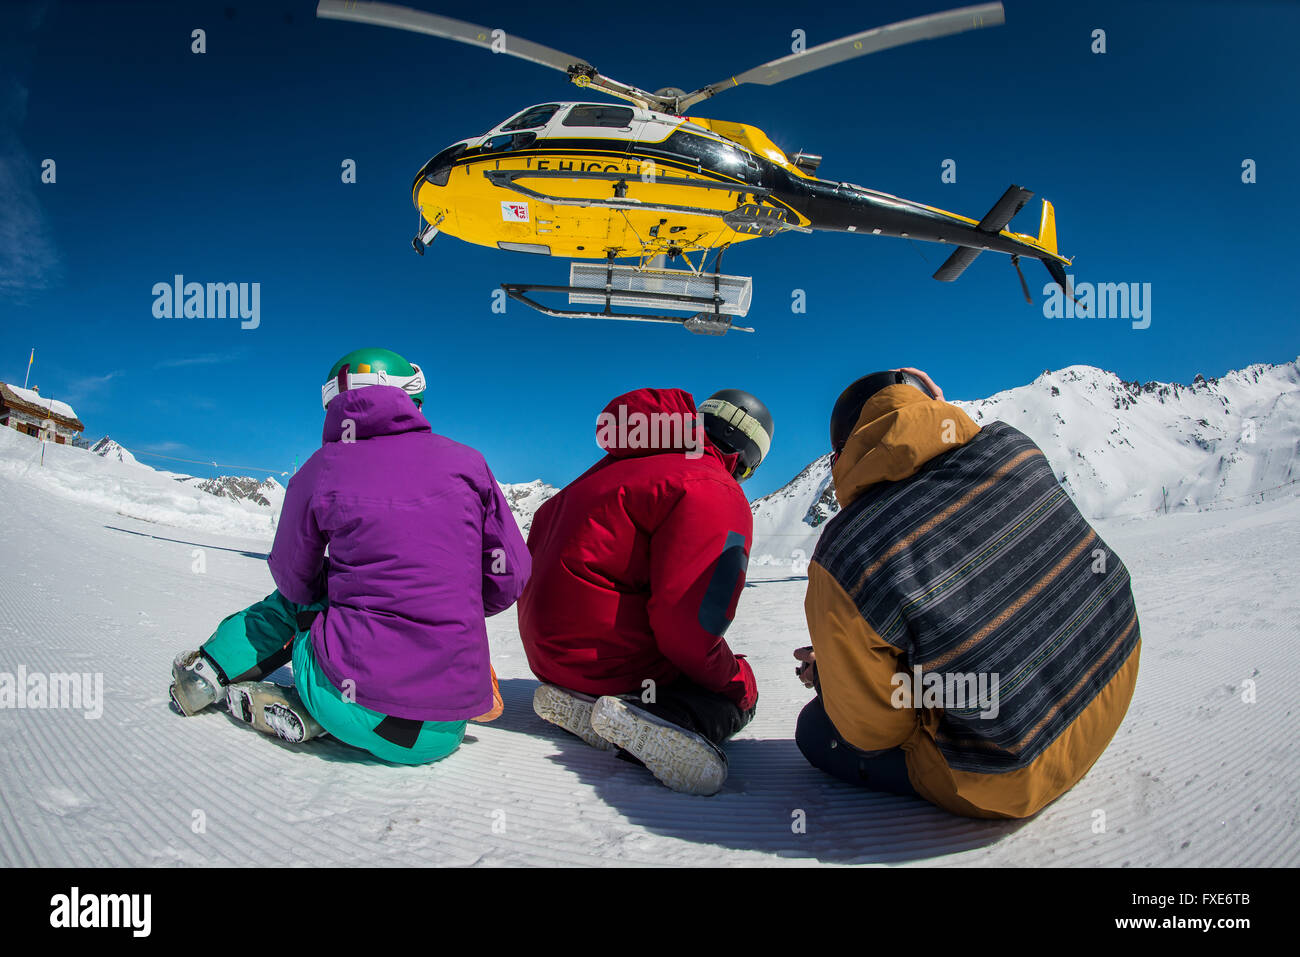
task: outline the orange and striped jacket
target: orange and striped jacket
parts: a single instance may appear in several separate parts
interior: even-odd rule
[[[928,397],[909,385],[893,385],[871,397],[832,471],[841,510],[826,526],[811,562],[805,606],[826,713],[845,740],[867,753],[902,747],[911,781],[920,796],[954,813],[973,817],[1020,818],[1034,814],[1078,782],[1107,746],[1128,708],[1137,676],[1141,637],[1127,570],[1062,490],[1042,452],[1027,436],[1001,421],[980,428],[958,407]]]

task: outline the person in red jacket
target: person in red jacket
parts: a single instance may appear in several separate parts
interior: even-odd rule
[[[727,778],[727,760],[719,745],[752,720],[758,696],[754,674],[743,657],[735,655],[723,638],[743,589],[752,533],[752,513],[738,482],[750,476],[768,452],[773,431],[772,416],[761,402],[741,390],[722,390],[697,407],[690,394],[678,389],[639,389],[612,400],[597,419],[597,442],[608,454],[536,511],[528,539],[534,571],[518,605],[520,631],[531,669],[543,683],[533,697],[536,714],[600,748],[620,751],[641,763],[671,789],[696,794],[714,794]]]

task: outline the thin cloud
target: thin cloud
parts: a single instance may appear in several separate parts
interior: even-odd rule
[[[159,454],[168,454],[177,452],[188,451],[188,446],[181,443],[169,441],[162,441],[145,444],[137,447],[141,452],[151,452]]]
[[[84,401],[94,396],[104,389],[111,381],[124,375],[124,370],[114,370],[103,375],[78,377],[73,383],[58,396],[53,396],[74,405]]]
[[[32,293],[46,289],[57,283],[61,272],[61,263],[48,222],[36,194],[38,163],[15,146],[0,149],[0,207],[5,211],[0,220],[0,292],[12,298],[22,300]],[[0,129],[0,141],[16,144],[16,131]]]
[[[234,361],[237,356],[230,354],[204,354],[188,357],[165,360],[156,364],[154,368],[159,369],[175,368],[226,363]]]
[[[62,270],[59,254],[37,192],[40,187],[40,163],[20,146],[19,134],[26,117],[28,88],[19,78],[34,46],[30,37],[39,30],[49,8],[47,3],[19,4],[6,10],[6,41],[0,53],[0,62],[8,66],[0,80],[0,208],[5,212],[0,218],[0,296],[19,302],[57,283]],[[57,182],[44,188],[57,189]]]

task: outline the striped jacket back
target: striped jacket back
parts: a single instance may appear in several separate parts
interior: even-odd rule
[[[871,630],[898,653],[902,691],[935,686],[942,678],[943,703],[931,737],[951,770],[996,775],[1027,768],[1069,728],[1124,666],[1141,639],[1127,568],[1083,517],[1058,482],[1043,453],[1027,436],[1002,421],[981,428],[968,442],[933,457],[905,480],[877,482],[849,503],[827,525],[813,558],[843,590]],[[993,690],[995,702],[972,700],[980,687]]]

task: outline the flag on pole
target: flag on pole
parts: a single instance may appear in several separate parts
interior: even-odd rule
[[[33,347],[30,355],[27,370],[24,381],[24,389],[26,389],[30,375],[30,371],[34,360],[34,347]]]

